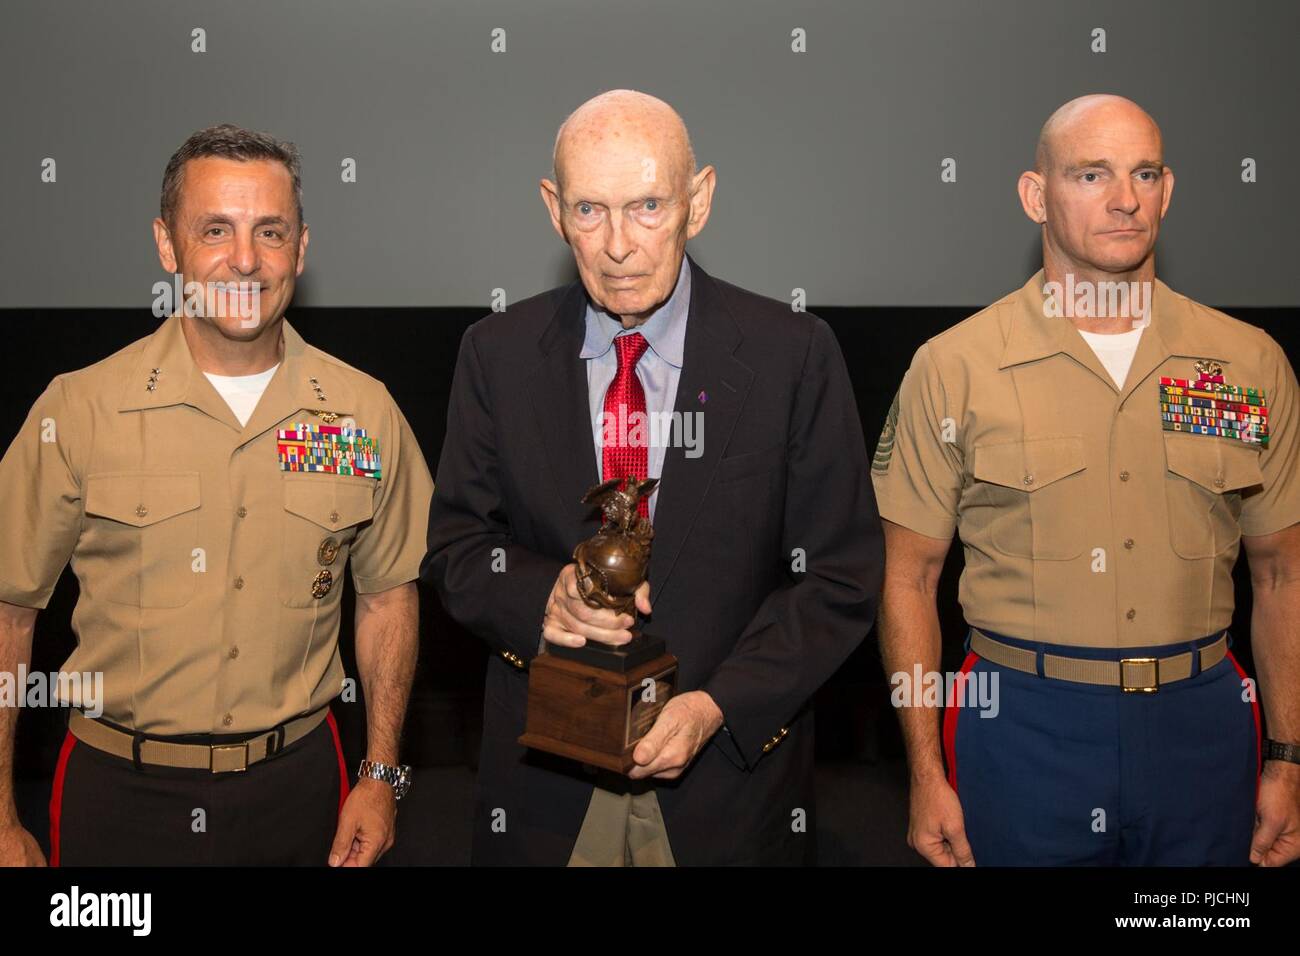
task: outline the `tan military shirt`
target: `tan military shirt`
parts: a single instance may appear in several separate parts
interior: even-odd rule
[[[1232,576],[1242,535],[1268,535],[1300,521],[1300,489],[1296,376],[1278,344],[1262,330],[1189,300],[1156,281],[1150,316],[1123,388],[1117,386],[1068,317],[1046,315],[1041,270],[1021,289],[925,343],[917,352],[892,406],[873,461],[872,478],[882,517],[927,536],[948,539],[957,530],[966,556],[958,594],[968,623],[1017,638],[1064,645],[1116,648],[1166,644],[1205,636],[1229,625],[1234,605]],[[1267,420],[1267,443],[1206,432],[1180,408],[1187,403],[1222,417],[1225,408],[1251,435]],[[1224,385],[1242,389],[1214,404],[1195,402],[1198,360],[1217,363]],[[1252,416],[1247,400],[1246,389],[1263,390],[1262,404]],[[1173,395],[1161,388],[1161,378],[1189,383]]]
[[[382,383],[307,344],[285,320],[282,360],[245,427],[194,363],[178,317],[171,317],[156,332],[92,366],[56,377],[36,403],[0,464],[0,524],[7,532],[0,554],[0,601],[43,609],[69,559],[81,586],[72,624],[79,643],[63,670],[103,673],[104,718],[129,728],[159,734],[256,732],[321,707],[340,693],[344,675],[337,646],[343,571],[348,564],[358,593],[380,592],[416,579],[425,547],[432,477],[408,424]],[[284,470],[279,432],[299,423],[322,427],[336,414],[333,425],[377,440],[378,461],[319,449],[322,458],[345,461],[354,474]]]

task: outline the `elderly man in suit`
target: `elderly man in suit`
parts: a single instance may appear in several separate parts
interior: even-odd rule
[[[580,280],[485,317],[465,333],[458,357],[422,575],[437,589],[449,613],[490,645],[473,851],[475,863],[626,865],[811,863],[815,860],[812,696],[872,628],[882,574],[882,538],[863,437],[843,357],[826,322],[710,277],[684,251],[709,218],[717,172],[697,169],[684,123],[668,104],[642,93],[612,90],[585,103],[565,121],[556,139],[553,179],[539,183],[554,229],[572,249]],[[632,616],[586,606],[579,595],[570,553],[597,528],[581,497],[598,481],[627,476],[662,478],[647,505],[655,530],[648,580],[636,594],[637,609],[679,662],[678,689],[634,751],[636,766],[625,778],[523,747],[528,664],[551,645],[622,644],[631,639]],[[624,428],[637,415],[674,417],[674,429]]]

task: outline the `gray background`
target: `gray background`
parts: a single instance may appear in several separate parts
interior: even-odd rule
[[[571,109],[602,89],[633,86],[676,105],[691,129],[698,157],[720,171],[713,218],[691,250],[714,275],[782,299],[797,285],[818,305],[980,305],[1016,288],[1038,264],[1036,230],[1024,217],[1013,189],[1043,120],[1060,102],[1085,92],[1118,92],[1138,100],[1160,121],[1178,184],[1159,250],[1160,275],[1182,292],[1215,305],[1300,304],[1296,241],[1300,6],[1294,2],[949,0],[691,2],[687,0],[470,0],[90,2],[3,0],[0,26],[0,307],[147,307],[160,273],[149,230],[167,157],[192,130],[215,122],[232,121],[296,141],[304,152],[305,204],[313,239],[297,304],[319,306],[484,306],[497,286],[513,301],[573,277],[568,250],[552,232],[535,185],[548,171],[554,130]],[[1247,155],[1258,161],[1258,183],[1240,183],[1240,161]],[[47,155],[58,162],[58,183],[40,182],[40,162]],[[359,182],[340,183],[341,158],[358,160]],[[1108,53],[1090,53],[1091,28],[1107,29]],[[957,158],[958,182],[939,182],[942,158]],[[506,29],[508,52],[489,52],[490,30]],[[807,29],[808,53],[789,51],[794,27]],[[207,30],[207,53],[190,52],[190,30]]]

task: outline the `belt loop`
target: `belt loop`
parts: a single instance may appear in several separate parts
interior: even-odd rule
[[[1201,657],[1202,651],[1197,641],[1190,641],[1189,645],[1191,653],[1191,667],[1189,677],[1197,677],[1201,672]]]
[[[143,743],[146,739],[143,734],[137,732],[132,734],[132,759],[135,769],[140,772],[144,772],[143,763],[141,757],[141,748]]]
[[[268,736],[268,748],[266,756],[269,757],[278,754],[283,750],[286,732],[284,723],[274,729]]]
[[[1036,673],[1039,678],[1045,678],[1045,668],[1044,664],[1045,652],[1045,644],[1037,644],[1035,651],[1035,663]]]

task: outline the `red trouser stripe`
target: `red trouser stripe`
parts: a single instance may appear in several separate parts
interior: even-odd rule
[[[949,785],[956,791],[957,781],[955,747],[955,736],[958,713],[960,709],[954,700],[946,700],[943,722],[943,743],[944,755],[947,766],[947,777]],[[960,671],[960,675],[967,675],[979,659],[975,652],[969,652]],[[953,687],[955,697],[961,682],[967,678],[959,676]]]
[[[350,790],[348,774],[338,729],[333,713],[328,712],[326,719],[332,734],[337,755],[340,780],[339,811],[340,815]]]
[[[1255,723],[1256,737],[1257,774],[1256,797],[1258,799],[1259,775],[1262,770],[1262,725],[1257,693],[1252,693],[1251,698],[1251,705]],[[1243,682],[1247,680],[1248,676],[1231,651],[1229,649],[1227,656]]]
[[[68,761],[77,740],[69,731],[66,735],[57,761],[49,810],[50,836],[50,849],[49,866],[54,867],[60,866],[60,829],[64,786]]]

